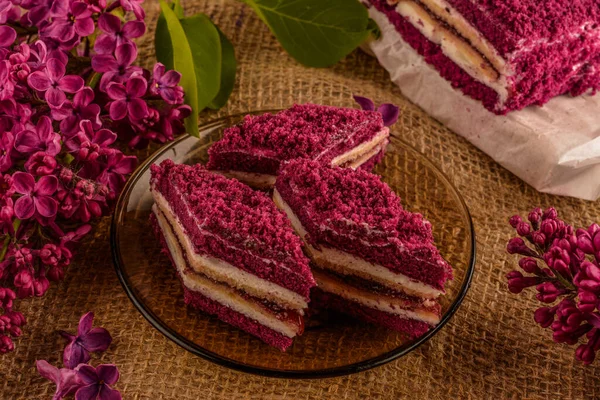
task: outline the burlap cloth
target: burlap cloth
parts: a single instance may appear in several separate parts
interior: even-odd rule
[[[375,59],[358,50],[330,69],[307,69],[298,64],[283,51],[264,24],[257,19],[248,7],[234,1],[183,1],[187,13],[206,12],[234,43],[239,64],[236,87],[226,107],[217,113],[207,112],[200,115],[203,121],[223,115],[264,108],[288,106],[295,102],[311,102],[352,106],[352,92],[373,98],[377,102],[391,102],[401,105],[401,119],[393,130],[440,166],[457,186],[471,210],[477,233],[478,258],[474,280],[466,300],[451,321],[430,341],[406,357],[373,370],[341,378],[301,381],[265,378],[236,372],[214,365],[187,352],[165,338],[141,316],[127,298],[118,281],[111,262],[108,238],[109,219],[105,217],[81,249],[64,282],[53,287],[45,297],[18,303],[29,321],[14,353],[0,357],[0,398],[5,399],[50,399],[54,387],[36,373],[35,359],[46,359],[58,365],[63,343],[55,329],[76,330],[78,318],[89,309],[95,311],[98,324],[109,329],[115,339],[111,348],[100,360],[119,365],[121,378],[117,386],[127,399],[190,399],[283,398],[287,399],[422,398],[426,399],[469,398],[575,398],[600,398],[600,371],[598,364],[586,367],[574,360],[574,347],[552,343],[551,332],[534,325],[532,314],[538,304],[532,293],[516,296],[507,292],[505,275],[515,265],[515,259],[505,253],[505,243],[512,233],[506,219],[514,213],[525,213],[533,206],[555,206],[566,220],[585,226],[600,219],[600,204],[540,194],[498,165],[466,141],[449,131],[404,99]],[[140,43],[140,60],[148,67],[154,59],[152,36],[159,10],[158,1],[146,4],[149,32]]]

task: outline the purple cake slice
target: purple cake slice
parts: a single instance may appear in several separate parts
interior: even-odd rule
[[[365,165],[372,167],[380,158],[389,140],[389,129],[385,126],[380,112],[310,104],[294,106],[276,114],[268,113],[256,116],[246,116],[241,123],[224,131],[223,138],[214,144],[209,150],[209,160],[207,168],[237,179],[255,188],[266,189],[272,188],[280,165],[284,161],[300,158],[305,158],[336,166],[342,166],[355,169]]]
[[[600,88],[600,3],[596,0],[571,0],[567,1],[541,0],[365,0],[367,4],[384,13],[403,39],[410,45],[454,87],[482,102],[487,109],[498,114],[521,109],[529,105],[542,105],[554,97],[563,94],[579,95],[594,92]]]
[[[213,315],[260,338],[267,343],[284,350],[291,345],[293,338],[303,332],[303,312],[308,306],[310,291],[315,284],[307,259],[302,252],[302,244],[285,216],[264,193],[256,192],[240,182],[208,171],[201,165],[179,165],[165,159],[160,165],[152,165],[151,190],[155,202],[151,218],[156,232],[170,256],[183,285],[186,303]]]
[[[440,310],[435,298],[444,293],[445,282],[452,277],[452,268],[442,257],[434,244],[430,223],[419,214],[411,213],[402,208],[399,197],[376,175],[363,171],[328,166],[312,161],[298,159],[283,164],[276,181],[273,196],[275,204],[286,213],[296,231],[304,241],[306,251],[314,262],[313,274],[321,291],[337,299],[335,304],[340,304],[341,300],[385,314],[388,321],[385,326],[408,326],[399,320],[414,320],[432,326],[439,322]]]

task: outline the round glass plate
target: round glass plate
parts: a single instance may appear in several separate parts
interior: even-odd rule
[[[170,339],[190,352],[221,365],[241,371],[269,376],[293,378],[309,378],[345,375],[378,366],[407,354],[432,337],[447,323],[462,301],[470,284],[475,261],[475,240],[471,218],[468,210],[460,195],[445,175],[424,156],[402,141],[392,137],[384,159],[374,170],[401,198],[406,209],[422,213],[432,223],[435,239],[441,253],[454,268],[454,280],[447,285],[447,294],[440,299],[443,311],[441,322],[426,334],[415,340],[407,340],[402,334],[331,313],[321,314],[316,319],[307,321],[307,328],[302,336],[295,338],[293,345],[284,353],[263,343],[259,339],[184,304],[182,290],[174,269],[165,255],[160,252],[159,244],[154,237],[148,221],[152,200],[149,190],[150,165],[168,158],[180,163],[206,163],[209,146],[221,137],[223,129],[240,121],[241,114],[217,120],[200,127],[201,139],[183,136],[164,146],[139,166],[130,178],[117,203],[111,226],[111,246],[113,259],[119,279],[132,302],[152,325]]]

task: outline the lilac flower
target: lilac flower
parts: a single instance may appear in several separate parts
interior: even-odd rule
[[[100,155],[112,152],[115,150],[108,147],[115,142],[118,136],[113,132],[107,129],[101,129],[95,132],[91,122],[87,120],[80,121],[80,130],[71,138],[65,144],[70,151],[75,154],[76,159],[80,160],[95,161]]]
[[[14,137],[12,133],[7,131],[8,132],[3,132],[0,136],[0,172],[4,172],[11,168],[13,164],[12,158],[12,154],[14,146]]]
[[[65,76],[66,69],[64,64],[60,61],[56,59],[49,59],[44,71],[37,71],[28,76],[28,82],[29,86],[38,91],[45,92],[45,98],[51,107],[61,107],[66,100],[65,92],[70,93],[76,93],[83,87],[84,82],[82,77],[75,75],[69,75]]]
[[[135,168],[137,164],[137,159],[133,156],[126,156],[122,153],[118,151],[108,155],[106,165],[101,174],[97,177],[97,181],[106,185],[112,192],[117,193],[121,190],[126,180],[126,175],[132,172]]]
[[[17,35],[15,30],[9,26],[3,25],[1,26],[0,27],[0,48],[4,47],[8,47],[13,44],[16,39]],[[6,22],[1,22],[4,23]]]
[[[77,336],[61,331],[61,335],[68,340],[68,344],[65,348],[63,355],[63,362],[66,367],[73,369],[82,363],[87,363],[90,359],[90,352],[101,352],[106,350],[112,341],[112,338],[106,329],[99,327],[92,328],[94,315],[91,311],[82,316],[79,322]]]
[[[145,32],[146,26],[144,22],[140,21],[128,21],[122,27],[120,18],[111,14],[103,13],[98,20],[98,26],[104,33],[99,36],[95,43],[94,48],[98,54],[109,54],[114,52],[117,47],[125,43],[130,43],[132,39],[142,36]]]
[[[61,121],[60,126],[61,131],[68,135],[74,134],[79,127],[80,120],[89,120],[93,128],[97,129],[101,127],[100,112],[100,108],[97,104],[93,103],[94,97],[94,91],[89,87],[86,86],[74,95],[72,102],[66,101],[61,108],[53,108],[51,111],[53,119]]]
[[[45,152],[48,156],[55,156],[61,151],[60,139],[60,135],[53,131],[52,122],[48,116],[42,116],[38,122],[35,130],[24,130],[18,133],[15,138],[15,149],[24,154],[30,154],[34,152],[41,151]]]
[[[399,116],[399,108],[392,104],[388,103],[384,103],[378,107],[376,111],[382,115],[383,121],[385,126],[390,126],[394,124],[397,120]],[[353,97],[356,102],[360,105],[363,110],[371,111],[375,111],[375,106],[372,100],[368,98],[354,95]]]
[[[9,99],[13,96],[14,90],[15,89],[14,84],[11,80],[9,75],[10,69],[10,65],[9,61],[0,61],[0,100],[4,100]]]
[[[62,42],[66,42],[71,40],[77,35],[83,37],[91,35],[95,29],[95,25],[92,16],[92,11],[87,4],[81,1],[59,1],[54,1],[53,8],[53,17],[52,22],[44,27],[41,32],[42,36],[55,38]]]
[[[56,169],[58,164],[55,157],[50,155],[47,153],[42,151],[38,151],[30,156],[28,160],[24,164],[25,169],[30,173],[35,176],[39,176],[48,175],[52,174]]]
[[[119,372],[116,366],[111,364],[102,364],[95,368],[89,365],[80,365],[77,369],[77,373],[83,385],[77,391],[75,395],[75,400],[121,400],[121,394],[110,386],[116,383],[119,379]]]
[[[181,106],[170,108],[168,110],[161,120],[161,131],[165,140],[172,140],[174,136],[185,131],[183,120],[189,116],[192,111],[190,106],[186,105],[179,105]]]
[[[95,71],[103,73],[100,83],[100,90],[105,91],[110,82],[116,82],[120,83],[124,82],[135,73],[142,74],[142,68],[131,65],[137,56],[137,51],[134,43],[124,43],[116,48],[115,55],[101,54],[97,55],[92,58],[92,66]]]
[[[13,176],[13,182],[16,192],[24,195],[18,198],[14,205],[15,215],[20,219],[28,219],[38,215],[47,218],[51,218],[56,215],[58,206],[57,201],[51,196],[56,192],[58,185],[58,181],[55,175],[42,176],[36,183],[34,178],[31,174],[18,171]]]
[[[125,85],[111,81],[107,88],[107,94],[113,101],[108,104],[110,116],[113,120],[120,120],[129,115],[130,119],[137,120],[144,118],[148,113],[148,108],[146,102],[140,98],[146,93],[147,83],[145,79],[141,76],[136,75],[129,79]]]
[[[70,395],[76,392],[82,385],[79,375],[75,370],[67,368],[58,369],[57,367],[53,366],[44,360],[36,360],[37,371],[45,378],[50,380],[56,384],[56,390],[52,400],[59,400],[66,396]]]
[[[125,11],[133,11],[135,16],[139,20],[143,20],[145,17],[145,12],[141,5],[141,4],[145,0],[119,0],[120,3],[122,7]]]
[[[154,95],[160,95],[163,100],[170,104],[179,104],[183,103],[184,93],[182,88],[178,86],[181,76],[179,72],[172,70],[165,73],[165,66],[160,63],[154,65],[152,80],[150,84],[150,93]]]

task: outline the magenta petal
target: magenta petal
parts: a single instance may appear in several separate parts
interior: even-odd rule
[[[100,390],[98,395],[98,399],[101,400],[122,400],[122,397],[119,391],[109,387],[110,386],[104,385],[103,385]]]
[[[376,110],[373,101],[370,99],[365,97],[353,95],[355,102],[359,104],[363,110],[372,111]]]
[[[92,312],[88,312],[81,317],[78,326],[78,336],[81,336],[86,334],[91,330],[93,325],[94,313]]]
[[[70,93],[75,93],[79,91],[84,85],[84,81],[82,77],[75,75],[68,75],[61,78],[59,82],[58,87],[64,91]]]
[[[90,359],[90,355],[88,351],[77,343],[77,341],[73,341],[66,346],[63,353],[63,363],[65,367],[72,369],[83,363],[87,363]]]
[[[119,174],[124,175],[132,172],[135,168],[137,164],[137,158],[134,156],[125,156],[113,167],[113,171]]]
[[[87,385],[93,384],[97,384],[99,379],[95,368],[87,364],[77,365],[77,372],[82,382]]]
[[[48,196],[35,196],[34,201],[35,207],[39,214],[45,217],[50,218],[54,217],[57,213],[58,208],[58,204],[56,200]]]
[[[97,144],[102,147],[106,147],[115,142],[117,138],[117,135],[113,132],[107,129],[101,129],[95,133],[93,140],[93,142]]]
[[[95,28],[94,22],[92,18],[88,17],[86,18],[78,18],[75,22],[75,29],[77,33],[81,36],[88,36],[92,34],[94,32]]]
[[[179,72],[174,70],[170,70],[165,74],[161,80],[161,84],[168,86],[174,86],[178,84],[181,78],[181,74]]]
[[[382,115],[383,121],[385,126],[390,126],[394,124],[397,120],[399,116],[399,108],[392,104],[386,103],[379,106],[378,110]]]
[[[59,60],[55,58],[52,58],[48,60],[46,67],[48,76],[52,81],[56,82],[61,79],[64,75],[66,70],[65,65]]]
[[[142,119],[148,115],[148,111],[147,104],[142,99],[136,98],[132,98],[127,104],[128,112],[131,118],[138,120]]]
[[[128,21],[123,27],[122,32],[123,36],[130,39],[137,38],[141,36],[145,33],[146,27],[145,23],[141,21]]]
[[[30,87],[36,90],[41,91],[45,91],[51,86],[52,82],[47,76],[47,75],[40,71],[36,71],[28,76],[27,81]]]
[[[158,62],[154,65],[153,72],[154,79],[158,80],[162,80],[161,79],[165,72],[165,67],[162,63]]]
[[[118,65],[116,59],[111,55],[105,54],[101,54],[93,57],[91,63],[92,67],[95,71],[105,73],[105,72],[114,71],[118,69]]]
[[[41,376],[58,384],[60,377],[60,372],[58,368],[50,364],[45,360],[36,360],[36,366],[38,371]]]
[[[86,349],[91,352],[101,352],[106,350],[112,342],[112,338],[107,330],[103,328],[97,327],[92,329],[88,332],[84,334],[80,335],[79,339],[82,346]]]
[[[115,120],[119,120],[124,118],[127,114],[127,104],[125,101],[121,100],[117,100],[110,103],[109,110],[109,112],[111,119]]]
[[[96,41],[94,45],[94,50],[99,54],[111,54],[115,50],[116,44],[116,40],[114,37],[107,35],[101,35]]]
[[[1,25],[3,26],[0,26],[0,47],[7,47],[11,45],[15,40],[17,36],[16,31],[11,27],[5,25]]]
[[[65,94],[61,89],[53,87],[51,87],[46,91],[45,98],[49,105],[53,107],[58,108],[62,106],[66,100],[66,96]]]
[[[147,88],[147,84],[146,80],[142,77],[136,76],[127,81],[126,85],[126,89],[127,93],[130,97],[142,97],[145,93]]]
[[[119,66],[128,66],[133,63],[137,56],[137,51],[135,45],[132,43],[124,43],[116,48],[115,52],[115,56]]]
[[[89,384],[91,385],[81,387],[75,394],[75,400],[95,400],[98,398],[99,390],[100,386],[96,384]]]
[[[29,130],[25,130],[18,133],[15,138],[15,142],[14,146],[19,152],[27,154],[35,151],[40,149],[40,143],[38,135],[34,132]]]
[[[103,13],[98,20],[98,26],[103,32],[115,34],[121,30],[121,20],[116,16],[112,14],[108,13]]]
[[[14,205],[14,210],[15,214],[18,218],[22,220],[31,218],[35,213],[34,202],[30,195],[26,195],[17,199]]]
[[[83,89],[77,92],[74,97],[73,102],[77,107],[81,107],[89,105],[94,99],[95,96],[93,91],[90,87],[86,86]]]
[[[42,176],[35,185],[34,191],[36,196],[49,196],[55,193],[58,187],[58,180],[55,175]]]
[[[106,92],[109,97],[114,100],[118,100],[125,99],[127,96],[127,92],[124,85],[114,82],[110,82],[106,88]]]
[[[113,364],[103,364],[96,367],[96,370],[99,380],[104,381],[106,384],[111,385],[115,384],[119,378],[119,372],[117,367]]]
[[[17,193],[24,194],[28,194],[32,193],[35,187],[35,179],[31,174],[19,171],[13,174],[13,186]]]

